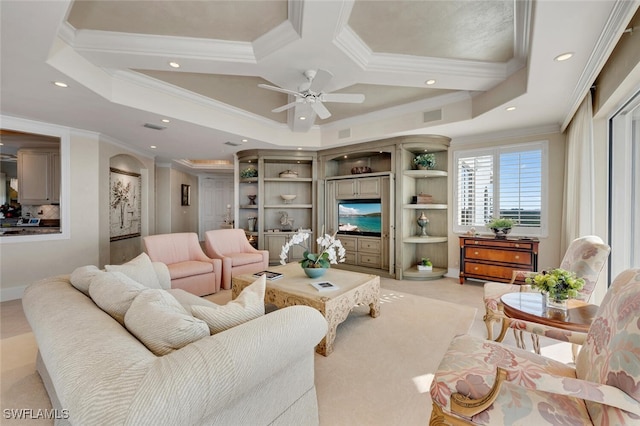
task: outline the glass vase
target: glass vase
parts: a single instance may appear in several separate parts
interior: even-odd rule
[[[559,298],[555,298],[551,297],[547,292],[546,297],[546,306],[549,308],[564,311],[568,310],[567,309],[567,305],[568,299],[566,298],[563,299]]]

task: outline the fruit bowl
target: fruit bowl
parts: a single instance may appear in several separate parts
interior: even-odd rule
[[[294,194],[284,194],[280,195],[283,200],[284,200],[285,204],[289,204],[290,203],[298,196]]]

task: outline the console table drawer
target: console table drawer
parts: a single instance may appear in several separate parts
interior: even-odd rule
[[[381,256],[378,254],[358,253],[357,258],[358,256],[358,265],[379,268],[381,267]]]
[[[464,269],[465,276],[473,276],[476,278],[485,278],[489,280],[493,280],[502,282],[511,280],[514,268],[510,267],[469,262],[465,262]],[[521,270],[531,270],[529,268]]]
[[[484,260],[489,259],[495,262],[503,262],[526,266],[531,265],[532,256],[530,252],[511,251],[487,248],[475,247],[465,247],[465,259],[471,259],[469,260],[480,259]]]
[[[535,243],[526,241],[526,242],[519,241],[501,240],[491,240],[469,239],[465,239],[463,243],[466,246],[481,246],[508,249],[532,250]]]
[[[370,239],[358,238],[358,252],[378,253],[377,254],[381,253],[381,243],[380,239]]]

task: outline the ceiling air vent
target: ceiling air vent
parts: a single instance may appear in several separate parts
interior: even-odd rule
[[[227,145],[236,147],[241,145],[240,143],[228,141],[223,144]]]
[[[349,128],[341,130],[338,133],[338,138],[340,139],[349,138],[351,135],[351,129]]]
[[[437,121],[442,119],[442,112],[439,108],[438,110],[429,111],[423,113],[423,122],[426,123],[434,121]]]
[[[165,128],[167,127],[154,124],[149,123],[145,123],[144,126],[144,127],[155,130],[162,130],[167,129]]]

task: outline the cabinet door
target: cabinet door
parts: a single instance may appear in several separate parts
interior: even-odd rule
[[[282,247],[287,241],[287,235],[265,234],[264,238],[265,244],[265,249],[269,251],[269,263],[278,263],[280,260],[280,254]]]
[[[358,187],[357,190],[357,196],[360,198],[379,198],[381,193],[380,184],[380,178],[362,178],[357,180]]]
[[[51,164],[50,157],[50,153],[45,151],[40,152],[36,151],[32,151],[24,152],[20,151],[18,157],[19,195],[19,202],[22,204],[49,204],[50,202],[50,168]]]
[[[346,180],[340,180],[336,182],[336,199],[351,199],[356,197],[356,191],[355,189],[356,181],[351,179]]]

